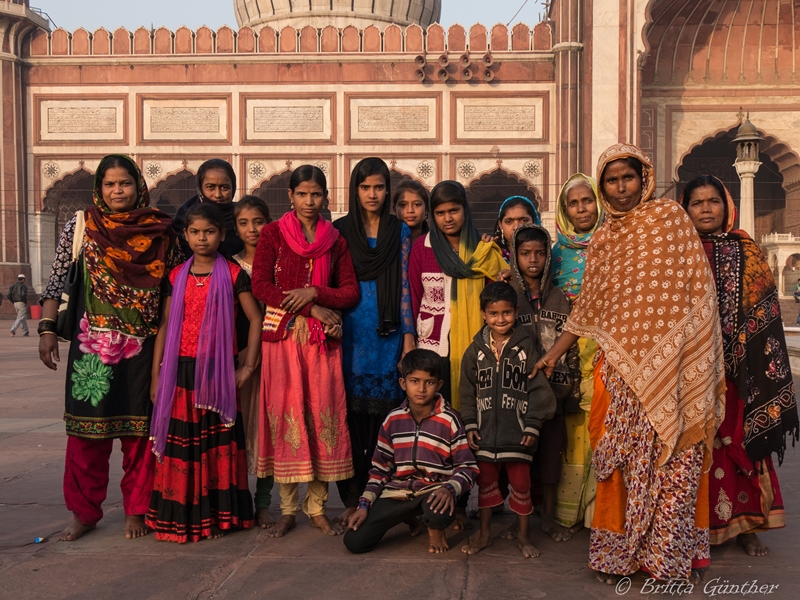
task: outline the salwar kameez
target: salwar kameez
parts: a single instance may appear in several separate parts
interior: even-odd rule
[[[703,469],[705,452],[704,442],[699,442],[673,454],[662,466],[658,463],[665,447],[649,420],[643,405],[618,372],[601,358],[596,369],[590,429],[593,451],[592,460],[598,482],[595,510],[590,541],[590,567],[597,571],[610,574],[629,575],[641,569],[660,580],[687,579],[692,568],[704,568],[711,562],[709,553],[707,476]]]

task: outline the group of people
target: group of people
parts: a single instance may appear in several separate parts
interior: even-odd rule
[[[524,557],[537,557],[529,524],[536,505],[543,532],[559,542],[590,526],[589,564],[607,584],[642,569],[660,580],[689,579],[710,563],[709,546],[736,538],[751,556],[769,552],[754,533],[784,526],[784,510],[772,456],[783,459],[787,436],[798,437],[797,409],[774,279],[756,244],[735,226],[735,205],[721,181],[708,175],[688,183],[679,202],[655,198],[654,167],[637,147],[617,144],[600,156],[596,179],[577,173],[565,183],[557,201],[557,238],[554,244],[532,200],[518,195],[501,202],[494,235],[480,235],[473,222],[465,188],[455,181],[442,181],[431,190],[408,180],[391,191],[389,168],[380,158],[364,158],[351,172],[348,214],[332,223],[321,217],[329,199],[325,174],[316,166],[302,165],[291,173],[287,213],[273,222],[263,200],[247,195],[234,202],[237,176],[226,161],[211,159],[198,170],[198,193],[171,218],[151,206],[146,185],[135,161],[124,155],[105,156],[96,171],[93,205],[66,223],[59,242],[40,321],[40,359],[53,370],[59,361],[57,313],[69,266],[77,259],[82,277],[77,313],[81,317],[68,350],[65,418],[68,436],[64,482],[65,501],[74,518],[60,539],[75,541],[102,519],[113,438],[122,440],[125,536],[184,542],[219,537],[229,529],[259,527],[280,538],[294,528],[300,509],[323,534],[344,534],[344,545],[353,553],[371,551],[389,529],[405,522],[414,536],[427,527],[432,554],[448,550],[446,528],[469,529],[468,492],[477,485],[480,528],[461,549],[472,555],[491,545],[491,516],[507,503],[517,522],[500,537],[516,540]],[[325,513],[330,481],[334,482],[346,510],[332,519]],[[281,515],[276,521],[269,511],[277,482]],[[249,492],[248,473],[257,476],[254,496]],[[308,483],[302,505],[298,484]]]

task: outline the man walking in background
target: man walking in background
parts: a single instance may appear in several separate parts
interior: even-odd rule
[[[27,298],[28,290],[25,284],[25,275],[20,274],[16,283],[12,285],[9,291],[8,298],[12,302],[17,313],[16,319],[10,331],[10,335],[14,337],[17,329],[21,324],[25,336],[29,336],[29,329],[26,321],[27,311]]]

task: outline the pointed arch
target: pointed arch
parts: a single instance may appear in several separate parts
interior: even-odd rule
[[[284,171],[274,174],[260,183],[253,189],[252,194],[261,198],[267,204],[272,220],[275,221],[291,210],[290,202],[287,194],[293,169],[285,169]],[[331,220],[331,212],[327,206],[321,213],[324,218]]]
[[[528,197],[541,213],[543,206],[541,194],[535,187],[515,174],[499,166],[493,170],[482,175],[470,183],[467,189],[471,212],[476,226],[481,233],[492,233],[496,224],[499,207],[506,198],[516,195]]]
[[[197,193],[197,175],[185,168],[168,176],[164,179],[156,184],[150,191],[151,201],[151,206],[155,207],[173,217],[181,205]]]
[[[63,177],[52,185],[47,191],[43,203],[43,212],[56,215],[55,228],[55,243],[57,244],[60,234],[64,226],[77,211],[93,205],[92,197],[94,182],[94,175],[84,168],[80,168],[76,171]]]

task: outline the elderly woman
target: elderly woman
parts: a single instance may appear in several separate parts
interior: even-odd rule
[[[717,177],[703,175],[689,182],[684,190],[681,200],[700,236],[715,277],[720,311],[727,385],[725,418],[714,440],[710,485],[710,538],[713,545],[721,544],[735,537],[750,557],[769,554],[769,548],[761,543],[755,532],[785,527],[785,517],[781,491],[772,458],[774,452],[782,462],[786,444],[786,434],[798,438],[798,414],[776,286],[770,269],[760,250],[745,231],[734,230],[735,206],[727,189]]]
[[[149,439],[151,369],[155,339],[158,329],[163,288],[171,269],[183,260],[167,214],[149,207],[150,199],[146,184],[135,162],[125,155],[106,155],[95,172],[94,205],[85,211],[81,261],[83,290],[78,301],[80,325],[71,341],[67,360],[65,421],[68,435],[63,492],[67,506],[75,519],[59,536],[62,541],[73,541],[94,528],[103,515],[102,504],[106,497],[109,478],[109,459],[115,437],[121,440],[124,474],[121,482],[127,539],[147,534],[144,519],[153,486],[153,461]],[[76,234],[77,215],[66,224],[60,238],[48,285],[43,294],[43,317],[39,329],[39,356],[46,367],[55,370],[60,359],[55,325],[60,300],[72,256],[73,239]]]
[[[579,531],[585,525],[590,526],[593,513],[596,482],[591,471],[591,452],[588,429],[589,415],[594,388],[593,381],[594,358],[597,352],[597,343],[589,338],[583,337],[578,340],[579,366],[581,374],[580,389],[580,411],[565,415],[567,442],[561,477],[558,484],[555,519],[572,533]],[[593,236],[604,220],[604,210],[597,198],[597,185],[595,179],[578,172],[569,178],[560,191],[556,212],[557,240],[552,250],[554,284],[562,290],[571,303],[575,303],[581,291],[588,248]]]
[[[549,374],[554,364],[581,336],[597,340],[600,352],[595,369],[595,385],[589,427],[597,485],[596,508],[592,524],[589,565],[603,582],[611,583],[642,568],[658,580],[700,579],[692,570],[709,565],[707,474],[704,464],[724,412],[724,363],[714,280],[699,238],[686,213],[674,201],[653,198],[655,185],[652,165],[640,149],[623,143],[605,150],[598,162],[599,197],[608,216],[589,245],[581,292],[557,342],[535,365]]]

